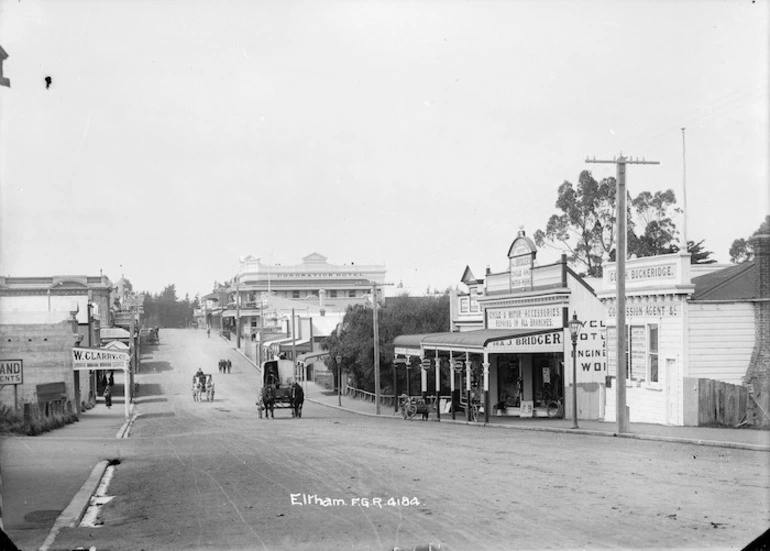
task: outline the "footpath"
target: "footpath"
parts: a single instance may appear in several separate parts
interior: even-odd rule
[[[539,431],[637,439],[757,451],[770,452],[770,431],[752,429],[704,427],[683,427],[629,422],[629,433],[618,433],[616,423],[593,420],[579,420],[577,429],[572,428],[572,421],[567,419],[503,417],[490,416],[488,423],[467,421],[461,413],[457,413],[454,420],[451,413],[441,413],[440,422],[479,426],[485,428]],[[339,397],[337,393],[313,382],[307,382],[305,386],[306,400],[322,405],[362,415],[377,417],[374,402],[343,395]],[[400,412],[396,412],[394,406],[381,405],[379,417],[405,422]],[[237,349],[241,356],[255,367],[256,363]],[[421,416],[416,416],[408,422],[421,422]],[[437,416],[433,412],[428,420],[436,422]]]
[[[2,515],[1,520],[3,529],[17,547],[24,550],[50,548],[59,530],[80,520],[109,462],[130,454],[130,423],[125,419],[121,384],[119,380],[115,386],[112,407],[107,408],[102,397],[98,397],[96,406],[80,414],[79,421],[58,429],[32,437],[12,436],[0,438],[0,463],[2,467]]]
[[[572,429],[572,420],[566,419],[502,417],[490,416],[488,423],[478,422],[468,422],[460,411],[453,420],[452,414],[441,412],[440,422],[479,426],[481,428],[539,431],[613,437],[631,438],[640,440],[661,441],[748,450],[770,452],[770,431],[762,430],[701,427],[683,427],[636,423],[629,423],[629,433],[618,434],[616,423],[579,420],[577,429]],[[343,395],[340,399],[336,392],[328,390],[312,382],[307,382],[306,400],[326,406],[336,408],[363,415],[376,416],[374,402],[357,399]],[[383,406],[380,409],[379,417],[388,418],[401,422],[421,422],[419,415],[410,420],[405,421],[400,412],[396,413],[394,406]],[[431,413],[429,421],[437,421],[436,413]]]

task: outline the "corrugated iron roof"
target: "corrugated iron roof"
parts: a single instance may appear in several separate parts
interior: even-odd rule
[[[755,289],[755,279],[757,275],[757,269],[754,261],[750,261],[692,278],[692,283],[696,286],[690,301],[706,300],[737,301],[758,298]]]

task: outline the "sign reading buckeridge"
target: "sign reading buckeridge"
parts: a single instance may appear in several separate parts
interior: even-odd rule
[[[23,360],[0,360],[0,385],[14,385],[23,384]]]
[[[493,329],[516,329],[523,328],[527,329],[531,328],[540,329],[559,328],[563,327],[563,307],[559,306],[540,306],[536,307],[523,307],[504,309],[487,309],[488,328]]]
[[[123,369],[128,361],[130,357],[128,353],[114,350],[110,350],[89,348],[72,348],[73,358],[73,367],[77,369]]]
[[[627,267],[626,272],[626,281],[630,283],[645,282],[653,283],[662,281],[675,280],[677,276],[677,262],[671,261],[672,262],[661,263],[652,265],[635,267]],[[614,284],[617,282],[617,269],[614,265],[606,268],[608,272],[609,283]]]

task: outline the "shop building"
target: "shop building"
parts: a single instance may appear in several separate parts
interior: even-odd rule
[[[770,369],[770,272],[768,257],[768,235],[754,237],[755,260],[737,265],[690,265],[690,254],[676,254],[630,259],[626,262],[625,335],[626,403],[629,409],[630,421],[674,425],[770,425],[770,403],[768,381]],[[606,307],[608,384],[614,388],[617,375],[616,283],[617,279],[616,266],[612,263],[604,269],[604,288],[598,295]],[[616,394],[608,389],[605,408],[607,421],[616,421]]]
[[[550,413],[571,418],[573,381],[577,381],[577,418],[596,419],[603,417],[606,364],[604,336],[604,310],[593,288],[567,265],[566,257],[555,263],[541,266],[536,263],[537,250],[534,242],[521,230],[507,252],[507,269],[494,273],[487,269],[484,279],[477,279],[467,267],[461,279],[465,289],[454,297],[452,332],[399,336],[393,341],[396,357],[422,369],[422,393],[446,395],[447,386],[454,407],[462,406],[468,412],[467,403],[479,399],[486,415],[548,416],[549,405],[560,404],[559,410]],[[567,324],[574,314],[584,323],[575,345],[577,354],[573,357],[573,343]],[[574,357],[577,377],[572,377]]]
[[[239,341],[248,340],[273,333],[286,333],[280,326],[286,315],[278,315],[279,310],[286,311],[285,305],[290,303],[296,312],[321,317],[331,313],[344,314],[348,306],[367,302],[374,286],[383,284],[386,271],[384,265],[359,265],[354,263],[342,265],[329,264],[324,256],[314,253],[303,258],[301,264],[293,265],[263,264],[259,258],[248,256],[241,259],[239,270],[226,290],[225,305],[220,300],[222,327],[223,332]]]
[[[36,405],[39,411],[46,415],[56,407],[59,411],[69,411],[80,413],[82,405],[87,402],[94,403],[97,391],[94,378],[80,376],[73,370],[72,357],[72,348],[83,342],[85,336],[79,332],[79,325],[74,316],[76,312],[64,312],[59,310],[50,312],[0,312],[0,339],[2,343],[0,355],[0,404],[18,411],[27,403]]]
[[[0,377],[0,401],[5,404],[39,403],[41,407],[50,402],[66,401],[79,413],[81,404],[96,401],[96,374],[84,375],[73,371],[71,349],[74,345],[99,347],[101,327],[110,327],[113,285],[107,276],[56,275],[40,277],[22,277],[0,276],[0,332],[2,336],[2,362],[22,360],[20,364],[3,364],[21,367],[25,376],[21,379]]]

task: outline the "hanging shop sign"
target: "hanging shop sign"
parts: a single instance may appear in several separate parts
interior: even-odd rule
[[[16,385],[23,384],[23,361],[19,359],[13,359],[11,360],[0,360],[0,385]]]
[[[559,331],[541,334],[521,336],[503,340],[490,342],[487,346],[488,351],[492,353],[528,353],[551,352],[564,352],[563,333]]]
[[[487,309],[487,327],[490,329],[536,329],[563,328],[563,313],[564,307],[560,306],[529,306],[523,307],[497,309]]]
[[[124,369],[131,356],[126,352],[111,350],[87,348],[72,348],[73,365],[74,369],[95,369]]]
[[[464,362],[460,360],[456,360],[452,362],[452,366],[455,372],[459,373],[463,371],[464,366]]]

